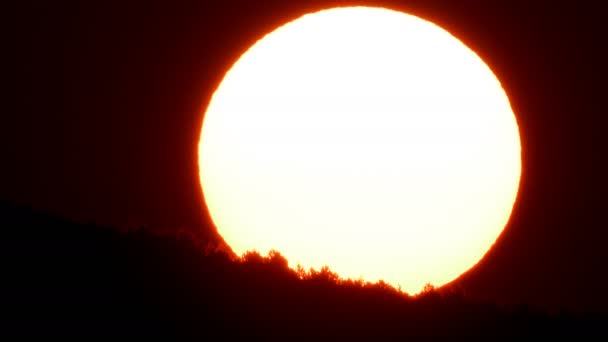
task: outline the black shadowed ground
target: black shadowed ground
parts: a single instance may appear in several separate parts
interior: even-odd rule
[[[126,233],[107,228],[75,223],[20,207],[2,203],[0,207],[0,223],[2,234],[0,241],[2,324],[0,335],[19,336],[123,336],[128,335],[158,337],[274,337],[285,341],[294,337],[322,339],[333,338],[363,340],[393,337],[435,337],[476,336],[491,339],[531,336],[576,338],[607,335],[608,317],[597,314],[545,313],[522,307],[509,308],[487,303],[476,302],[458,293],[430,289],[421,296],[410,297],[383,283],[372,284],[340,280],[328,268],[315,272],[297,272],[288,268],[286,260],[276,252],[266,258],[252,253],[240,262],[221,252],[207,250],[188,235],[163,236],[139,230]]]

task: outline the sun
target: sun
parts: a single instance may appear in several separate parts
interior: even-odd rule
[[[517,123],[508,98],[496,76],[474,52],[442,28],[421,18],[385,8],[343,7],[311,13],[283,25],[254,43],[232,66],[213,95],[204,116],[199,147],[200,180],[207,208],[222,237],[238,255],[254,249],[263,254],[274,248],[288,259],[290,267],[319,268],[326,265],[343,278],[361,278],[373,282],[381,279],[410,293],[417,293],[428,283],[441,287],[475,265],[492,246],[508,222],[517,194],[521,170],[520,143]]]

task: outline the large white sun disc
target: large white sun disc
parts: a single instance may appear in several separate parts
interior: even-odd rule
[[[327,10],[307,15],[280,27],[260,40],[245,53],[228,72],[212,98],[205,115],[199,145],[200,178],[207,207],[222,237],[238,255],[252,249],[265,253],[276,248],[291,264],[317,268],[326,265],[343,277],[384,280],[413,294],[429,283],[439,286],[451,281],[478,262],[500,234],[508,220],[518,188],[521,165],[518,127],[507,97],[496,77],[477,55],[442,28],[414,16],[381,8],[353,7]]]

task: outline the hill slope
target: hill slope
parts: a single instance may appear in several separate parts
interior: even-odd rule
[[[0,207],[0,255],[2,274],[0,293],[3,315],[1,335],[36,336],[107,336],[234,337],[275,337],[283,340],[290,337],[358,339],[368,340],[389,337],[477,336],[496,339],[529,336],[571,336],[575,337],[605,335],[606,317],[595,316],[555,315],[533,312],[525,308],[510,310],[492,305],[471,302],[459,295],[431,291],[417,298],[408,297],[385,285],[340,280],[329,270],[298,273],[287,268],[286,260],[277,253],[265,258],[252,253],[244,261],[235,261],[220,253],[204,253],[190,238],[154,235],[143,231],[123,233],[107,228],[75,223],[3,203]]]

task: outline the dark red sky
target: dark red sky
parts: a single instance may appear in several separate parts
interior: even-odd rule
[[[227,68],[257,39],[281,23],[310,11],[338,4],[362,4],[366,2],[306,1],[266,1],[169,1],[162,5],[140,4],[32,1],[9,10],[8,39],[3,49],[8,55],[8,91],[0,126],[2,155],[0,198],[77,220],[123,227],[141,226],[190,229],[208,240],[215,237],[205,210],[198,181],[196,151],[204,109],[211,95]],[[523,173],[519,196],[510,224],[487,257],[456,284],[467,291],[499,301],[521,302],[555,308],[563,307],[608,311],[606,266],[606,221],[602,218],[599,137],[601,107],[599,103],[605,76],[600,74],[600,53],[605,36],[600,25],[598,8],[572,3],[513,1],[386,1],[378,3],[435,21],[474,49],[494,70],[509,95],[519,123],[523,150]]]

